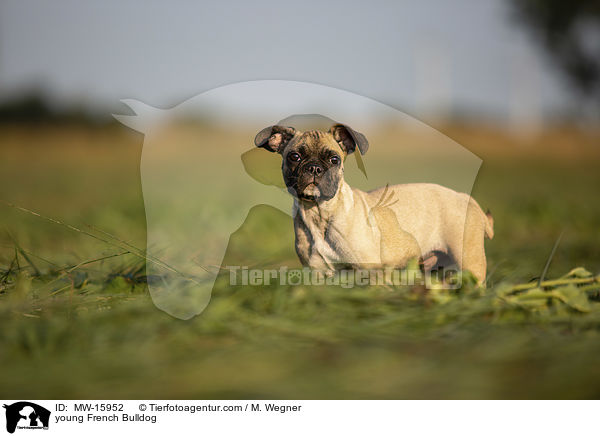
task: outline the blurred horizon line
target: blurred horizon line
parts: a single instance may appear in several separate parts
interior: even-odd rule
[[[114,114],[125,115],[133,115],[131,109],[119,100],[113,103],[92,102],[84,98],[73,98],[59,101],[51,96],[47,89],[37,86],[33,86],[8,95],[0,95],[0,124],[54,123],[71,123],[95,125],[103,125],[119,123],[113,116]],[[598,125],[595,117],[582,117],[570,110],[553,108],[542,110],[542,116],[516,121],[514,117],[492,109],[484,110],[466,105],[443,110],[434,108],[412,113],[400,107],[402,105],[391,105],[385,104],[403,112],[427,124],[451,123],[462,124],[477,124],[490,125],[513,130],[542,130],[557,124],[564,124],[592,128]],[[183,120],[202,120],[208,122],[219,118],[218,109],[215,113],[197,112],[190,111],[176,118]],[[194,97],[193,95],[174,105],[158,106],[148,105],[160,110],[169,110]],[[283,118],[298,114],[281,114]]]

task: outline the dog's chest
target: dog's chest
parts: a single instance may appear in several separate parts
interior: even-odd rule
[[[309,240],[305,255],[311,267],[326,267],[334,270],[338,266],[342,266],[359,263],[360,257],[360,247],[352,243],[352,234],[350,234],[347,221],[334,216],[325,217],[316,211],[308,211],[304,210],[299,212],[303,229],[306,233]]]

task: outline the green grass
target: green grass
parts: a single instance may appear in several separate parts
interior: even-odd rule
[[[598,398],[600,394],[600,281],[600,248],[597,156],[584,159],[543,158],[528,153],[496,156],[483,149],[484,163],[472,195],[495,214],[496,237],[487,243],[490,277],[487,289],[477,289],[467,280],[459,291],[428,291],[419,287],[363,287],[350,289],[298,286],[229,287],[224,276],[217,282],[209,306],[200,316],[188,321],[176,320],[153,306],[145,282],[145,263],[117,242],[109,244],[6,205],[0,205],[0,368],[0,390],[6,398]],[[99,235],[88,223],[144,249],[145,227],[138,168],[141,137],[118,130],[92,133],[2,131],[3,159],[0,163],[0,198]],[[226,259],[249,259],[265,264],[276,252],[278,258],[293,261],[292,226],[282,215],[266,222],[250,215],[245,227],[233,236]],[[540,289],[536,285],[559,234],[564,233]],[[260,248],[251,243],[257,232],[266,235]]]

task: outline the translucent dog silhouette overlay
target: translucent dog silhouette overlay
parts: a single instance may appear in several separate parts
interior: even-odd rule
[[[469,195],[482,162],[477,156],[436,130],[398,110],[368,98],[335,88],[305,82],[266,80],[231,84],[202,93],[170,109],[159,109],[134,100],[122,100],[135,114],[114,116],[125,125],[145,135],[140,167],[147,226],[147,268],[149,292],[156,306],[174,317],[188,319],[201,313],[208,306],[215,281],[222,269],[228,245],[239,254],[235,259],[253,258],[254,253],[269,253],[269,246],[284,238],[286,246],[293,248],[292,197],[286,190],[281,173],[281,156],[255,147],[254,136],[265,127],[278,124],[304,130],[316,128],[326,130],[335,122],[347,125],[366,136],[370,144],[369,152],[362,156],[357,151],[346,159],[344,177],[350,186],[365,190],[402,183],[421,182],[437,183]],[[271,215],[290,220],[279,234],[276,224],[270,225]],[[382,197],[380,208],[395,199]],[[245,234],[245,239],[234,240],[233,235]],[[276,262],[278,254],[274,252],[270,260]],[[244,232],[245,221],[249,230]]]

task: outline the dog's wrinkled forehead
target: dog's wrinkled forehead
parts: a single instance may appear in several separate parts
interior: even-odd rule
[[[295,135],[285,148],[285,151],[295,150],[301,148],[308,153],[316,153],[324,149],[330,149],[339,153],[344,153],[344,151],[340,145],[329,132],[324,132],[317,130],[309,130]]]
[[[352,153],[357,149],[363,154],[367,151],[369,145],[364,135],[343,124],[334,124],[327,132],[316,130],[310,130],[303,132],[298,131],[293,127],[276,125],[265,128],[256,135],[254,141],[256,146],[274,152],[282,154],[286,150],[290,149],[290,145],[294,146],[303,143],[308,145],[312,148],[330,148],[335,151],[339,147],[345,155]]]

